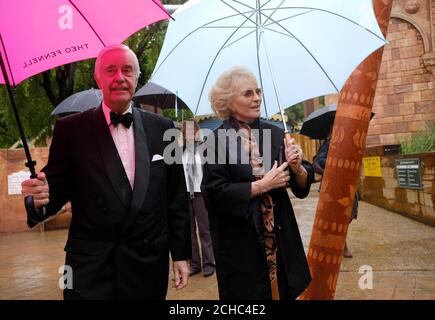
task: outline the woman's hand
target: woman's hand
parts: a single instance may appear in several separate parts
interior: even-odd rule
[[[300,175],[305,170],[302,165],[303,152],[299,144],[298,145],[295,139],[290,137],[291,136],[286,136],[284,139],[286,161],[287,161],[291,169],[296,175]]]
[[[259,188],[259,193],[261,194],[280,187],[286,187],[289,180],[290,179],[289,172],[287,169],[289,163],[285,162],[279,167],[278,166],[276,160],[274,164],[269,172],[265,174],[263,178],[253,183]]]

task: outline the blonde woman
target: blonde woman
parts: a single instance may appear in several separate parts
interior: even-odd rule
[[[209,97],[214,113],[223,120],[223,124],[207,138],[208,152],[214,153],[215,158],[226,161],[215,163],[209,161],[203,165],[202,189],[208,209],[212,239],[214,250],[220,299],[294,299],[310,284],[311,278],[297,224],[286,187],[290,187],[295,196],[302,199],[308,195],[313,177],[312,165],[303,160],[301,148],[293,139],[285,142],[283,130],[260,120],[260,109],[262,94],[255,77],[250,71],[242,67],[236,67],[221,75],[210,92]],[[233,149],[219,137],[219,129],[227,133],[232,130],[238,133],[234,141],[237,147]],[[266,167],[263,161],[268,155],[274,164],[271,169]],[[248,155],[249,161],[243,162],[243,151]],[[231,134],[227,134],[225,140],[232,140]],[[256,139],[254,132],[259,132]]]

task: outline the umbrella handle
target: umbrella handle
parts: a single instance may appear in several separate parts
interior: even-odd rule
[[[46,206],[44,206],[37,208],[35,207],[34,202],[33,196],[26,196],[24,199],[25,208],[29,218],[34,222],[37,223],[43,222],[46,218]]]
[[[292,140],[292,137],[290,133],[286,132],[285,133],[285,139],[287,143],[288,143],[291,138]],[[293,160],[292,163],[293,164],[297,164],[297,160]]]

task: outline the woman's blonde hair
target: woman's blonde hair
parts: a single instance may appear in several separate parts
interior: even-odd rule
[[[217,80],[211,89],[209,93],[209,99],[212,109],[217,116],[222,119],[227,119],[231,116],[232,110],[232,101],[234,97],[235,92],[235,88],[241,80],[251,80],[257,83],[255,76],[253,73],[244,67],[237,66],[223,73]]]

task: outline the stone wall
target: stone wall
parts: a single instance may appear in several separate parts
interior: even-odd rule
[[[389,43],[385,46],[373,108],[375,115],[369,125],[366,143],[368,147],[379,145],[399,143],[408,138],[413,134],[424,129],[426,124],[431,121],[435,121],[435,90],[434,86],[435,56],[434,52],[435,40],[435,1],[427,0],[395,0],[393,6],[387,37]],[[325,104],[338,103],[338,95],[325,96]]]
[[[363,169],[359,187],[362,200],[427,224],[435,226],[435,212],[434,208],[435,198],[435,152],[429,153],[402,155],[384,155],[382,151],[383,147],[367,148],[364,156],[381,156],[381,177],[364,176],[364,171]],[[411,158],[419,158],[421,165],[421,176],[423,188],[418,190],[401,188],[398,187],[396,171],[396,159],[408,159]]]
[[[399,143],[409,137],[414,133],[423,130],[428,121],[435,120],[433,76],[424,66],[422,57],[424,53],[423,41],[417,29],[406,21],[392,17],[390,24],[387,38],[389,42],[384,52],[373,108],[375,115],[370,124],[367,137],[367,146]]]

